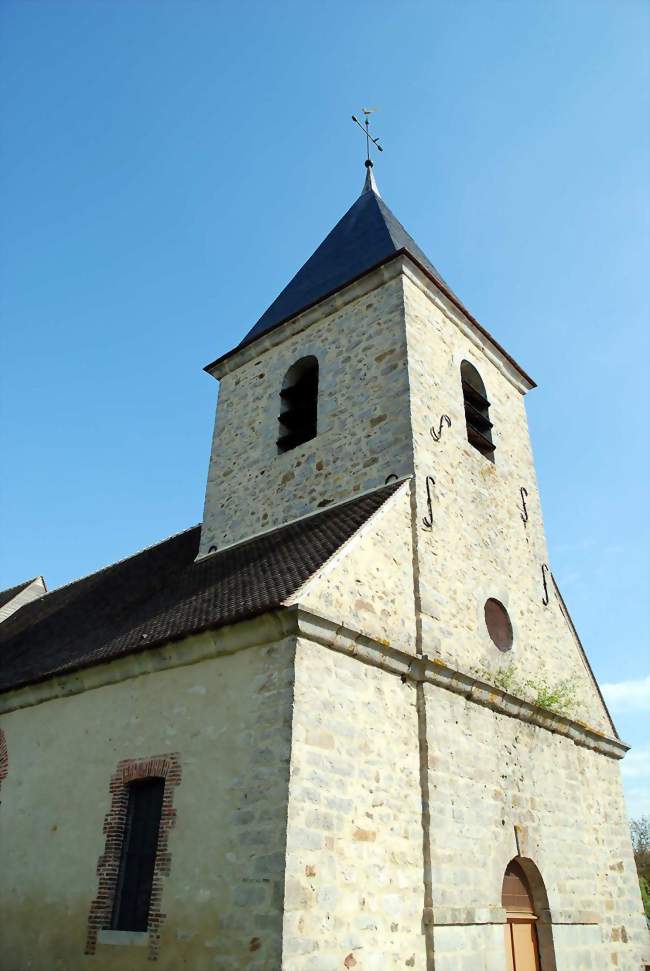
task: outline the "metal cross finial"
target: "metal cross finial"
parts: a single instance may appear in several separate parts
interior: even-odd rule
[[[365,117],[364,124],[359,121],[356,116],[352,115],[352,120],[359,126],[366,136],[367,156],[365,163],[367,168],[371,168],[373,164],[370,157],[370,142],[382,153],[383,149],[379,142],[379,138],[373,138],[369,132],[369,115],[377,111],[377,108],[371,108],[367,109],[363,108],[362,111]]]

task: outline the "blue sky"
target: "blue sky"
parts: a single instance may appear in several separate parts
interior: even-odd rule
[[[217,386],[200,368],[239,340],[356,197],[363,181],[362,138],[349,117],[367,103],[381,107],[375,123],[386,149],[375,169],[384,198],[474,314],[539,382],[527,402],[553,568],[599,678],[606,684],[621,734],[636,746],[626,777],[631,813],[650,812],[650,681],[648,595],[650,589],[648,489],[649,458],[648,35],[650,8],[645,0],[467,0],[444,2],[220,2],[216,0],[4,0],[0,8],[2,59],[0,102],[1,320],[2,588],[40,572],[55,587],[200,520]]]

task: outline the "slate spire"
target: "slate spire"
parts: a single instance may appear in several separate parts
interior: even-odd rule
[[[448,287],[438,272],[381,198],[372,170],[372,162],[367,159],[365,182],[360,196],[244,338],[236,350],[242,348],[287,320],[317,303],[400,253],[406,252],[449,292]]]
[[[375,193],[380,198],[381,198],[373,172],[373,164],[371,160],[367,160],[365,163],[366,169],[366,175],[363,189],[363,193],[371,191]]]

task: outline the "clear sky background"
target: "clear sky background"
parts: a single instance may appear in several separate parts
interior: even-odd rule
[[[553,569],[607,695],[622,736],[636,746],[624,764],[630,813],[650,812],[649,512],[648,54],[650,6],[646,0],[489,0],[230,3],[211,0],[4,0],[0,5],[1,386],[0,450],[2,503],[0,589],[41,573],[53,588],[200,521],[217,386],[200,368],[235,345],[357,196],[363,183],[363,140],[349,116],[367,104],[380,106],[375,126],[386,148],[375,169],[383,197],[473,313],[538,381],[527,401]]]

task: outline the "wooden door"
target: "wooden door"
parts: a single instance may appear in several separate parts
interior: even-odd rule
[[[540,971],[535,920],[520,915],[515,918],[509,917],[505,927],[507,966],[507,971]]]
[[[511,925],[509,922],[504,925],[506,958],[506,971],[515,971]]]
[[[502,892],[502,905],[506,911],[505,938],[507,971],[541,971],[537,938],[534,902],[525,873],[519,862],[513,859],[508,866],[505,873]]]

